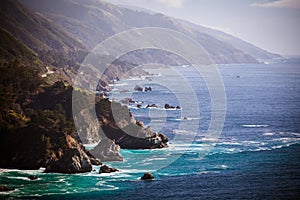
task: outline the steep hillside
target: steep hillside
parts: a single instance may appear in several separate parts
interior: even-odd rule
[[[81,43],[70,37],[63,31],[57,26],[51,23],[43,17],[33,12],[25,7],[21,4],[16,1],[12,0],[5,0],[1,1],[0,26],[6,30],[11,33],[25,44],[36,52],[51,50],[64,51],[70,52],[71,51],[81,50],[85,48]]]
[[[34,61],[36,58],[37,60],[37,55],[31,50],[9,33],[5,30],[2,28],[0,28],[0,59],[3,60],[11,60],[17,58],[23,61]]]
[[[0,27],[15,38],[22,43],[34,53],[38,56],[38,58],[44,62],[53,66],[62,68],[65,67],[75,67],[75,63],[80,63],[83,58],[87,54],[86,49],[79,41],[73,38],[59,27],[40,15],[28,9],[16,0],[2,0],[0,8]]]
[[[231,35],[218,30],[213,29],[198,25],[189,22],[184,20],[178,20],[182,23],[202,33],[204,33],[212,36],[218,39],[219,40],[231,45],[236,48],[241,50],[246,53],[256,58],[256,59],[265,60],[278,58],[282,57],[278,54],[272,53],[257,47],[250,43],[244,41]]]
[[[241,50],[236,48],[231,44],[218,39],[211,35],[199,31],[181,23],[175,19],[161,14],[151,14],[141,11],[137,11],[117,6],[98,0],[68,0],[62,1],[56,0],[52,1],[42,0],[22,0],[20,1],[37,12],[45,16],[83,42],[87,47],[91,49],[100,42],[112,35],[116,33],[136,27],[159,27],[172,29],[183,33],[194,39],[202,45],[208,52],[215,62],[220,63],[254,63],[258,61],[250,54],[248,54]]]

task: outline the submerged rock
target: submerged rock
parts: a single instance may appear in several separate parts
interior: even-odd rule
[[[0,185],[0,192],[7,192],[15,190],[16,189],[12,188],[2,185]]]
[[[28,179],[33,180],[39,179],[38,178],[38,177],[34,175],[30,175],[29,174]]]
[[[169,105],[170,104],[165,104],[164,107],[166,109],[181,109],[181,107],[179,106],[175,106],[177,107],[173,106]]]
[[[143,180],[153,180],[154,178],[154,177],[150,172],[146,172],[141,178]]]
[[[148,108],[156,108],[159,107],[155,104],[150,104],[152,105],[149,104],[145,107]]]
[[[132,104],[136,102],[131,98],[125,98],[121,100],[121,103],[126,104]]]
[[[111,168],[106,165],[105,165],[101,166],[101,167],[99,171],[100,175],[102,173],[108,173],[115,172],[119,171],[119,170],[115,168]]]

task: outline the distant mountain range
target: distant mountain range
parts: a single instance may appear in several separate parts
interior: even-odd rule
[[[158,27],[167,28],[181,32],[187,35],[195,40],[204,47],[216,63],[255,63],[263,59],[271,59],[280,57],[280,55],[271,53],[261,49],[251,44],[223,32],[197,25],[181,20],[166,16],[162,14],[145,12],[137,9],[131,9],[118,6],[98,0],[54,0],[50,1],[46,0],[19,0],[26,6],[48,19],[54,24],[58,26],[78,40],[89,50],[93,48],[102,41],[112,35],[123,31],[137,27]],[[62,41],[68,42],[63,37],[66,35],[61,35]],[[76,47],[81,46],[77,43],[73,42]],[[63,45],[68,47],[68,43]]]

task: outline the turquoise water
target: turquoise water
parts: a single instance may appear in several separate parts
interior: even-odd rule
[[[42,170],[26,171],[0,169],[0,183],[17,189],[8,193],[0,194],[0,198],[19,198],[30,199],[34,198],[49,199],[63,198],[68,199],[153,199],[161,198],[166,199],[204,199],[208,198],[261,199],[287,198],[294,199],[299,196],[300,178],[300,66],[296,64],[276,64],[272,65],[224,65],[219,67],[224,83],[227,99],[226,103],[227,107],[225,124],[219,139],[215,141],[208,141],[206,136],[211,114],[211,106],[209,92],[204,82],[194,70],[189,67],[175,69],[181,74],[183,79],[179,81],[177,76],[166,77],[162,75],[151,77],[152,81],[137,78],[118,82],[114,87],[111,98],[119,99],[130,97],[142,104],[143,108],[137,109],[135,104],[129,105],[136,119],[143,121],[146,125],[157,131],[161,131],[168,135],[171,139],[169,148],[150,150],[121,150],[125,162],[112,162],[108,164],[119,169],[120,172],[109,174],[98,174],[99,167],[94,166],[94,172],[76,175],[44,174]],[[132,90],[137,83],[152,87],[153,91],[128,93],[119,92],[126,89]],[[145,171],[151,171],[155,177],[154,181],[139,181]],[[163,110],[164,103],[181,106],[182,110]],[[184,78],[189,79],[190,90],[186,89],[181,83]],[[27,177],[30,173],[39,176],[38,180],[30,181]],[[150,109],[144,108],[147,104],[156,103],[158,108]],[[191,102],[190,93],[196,94],[197,101]],[[195,112],[198,105],[199,113]]]

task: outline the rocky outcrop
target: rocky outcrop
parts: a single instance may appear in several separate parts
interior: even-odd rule
[[[141,178],[143,180],[153,180],[154,178],[154,177],[150,172],[146,172]]]
[[[96,105],[96,111],[104,136],[113,141],[122,148],[127,149],[147,149],[162,148],[167,147],[168,137],[161,133],[156,133],[151,130],[150,127],[145,127],[143,123],[135,120],[132,114],[126,106],[123,106],[119,103],[115,102],[111,102],[107,99],[101,99]],[[104,107],[108,110],[103,109]]]
[[[131,124],[121,129],[117,127],[114,127],[108,124],[108,125],[103,126],[102,128],[105,133],[107,137],[115,141],[115,143],[119,145],[121,148],[128,149],[146,149],[163,148],[168,146],[167,144],[168,140],[167,136],[161,133],[153,133],[150,128],[147,128],[133,124]]]
[[[111,168],[106,165],[102,165],[104,166],[101,166],[99,171],[100,175],[102,173],[110,173],[119,171],[119,170],[115,168]]]
[[[123,161],[123,159],[120,153],[119,154],[120,146],[116,144],[114,144],[116,143],[112,140],[105,137],[104,139],[103,137],[94,149],[90,150],[91,154],[98,158],[99,159],[104,162],[107,161]]]
[[[0,135],[1,150],[0,155],[1,153],[0,167],[7,168],[30,169],[38,169],[42,167],[46,168],[45,172],[66,173],[68,174],[73,173],[78,173],[87,172],[92,170],[92,162],[96,163],[97,160],[90,154],[85,149],[79,141],[75,137],[68,134],[63,134],[54,132],[40,128],[28,127],[22,129],[17,133],[6,134]]]
[[[92,169],[92,165],[88,157],[84,152],[79,150],[80,149],[73,148],[75,149],[69,149],[65,150],[61,156],[56,160],[52,160],[48,165],[45,170],[45,173],[50,173],[54,172],[57,173],[63,173],[70,174],[77,173],[90,172]]]
[[[90,172],[92,169],[91,156],[87,155],[86,151],[82,145],[82,144],[78,143],[74,138],[68,135],[66,135],[64,148],[60,148],[58,151],[58,154],[54,155],[52,154],[47,164],[45,171],[46,173],[48,172],[65,173],[69,174],[76,173]]]

